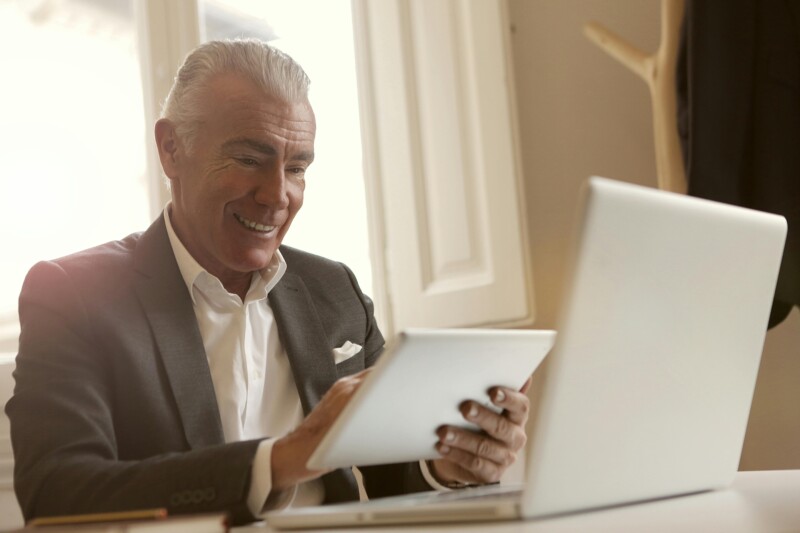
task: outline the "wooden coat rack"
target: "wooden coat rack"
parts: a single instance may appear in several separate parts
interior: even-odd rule
[[[593,21],[584,25],[584,32],[588,38],[644,80],[649,87],[652,106],[657,174],[659,189],[681,193],[685,193],[687,189],[687,181],[679,141],[677,127],[675,73],[681,27],[684,11],[685,0],[661,0],[661,28],[660,43],[655,53],[648,55],[602,25]]]

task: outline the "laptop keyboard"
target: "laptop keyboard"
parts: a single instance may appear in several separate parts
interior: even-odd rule
[[[367,505],[382,505],[387,504],[396,505],[401,503],[408,506],[467,501],[478,499],[483,500],[490,500],[517,497],[521,495],[522,485],[491,485],[450,491],[430,491],[376,499],[363,503]]]

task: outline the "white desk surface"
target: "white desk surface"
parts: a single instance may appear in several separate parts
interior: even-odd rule
[[[411,530],[418,532],[468,531],[487,533],[572,533],[592,531],[623,532],[742,532],[752,533],[785,532],[800,532],[800,470],[739,472],[731,488],[727,489],[590,512],[581,513],[547,519],[488,523],[462,523],[447,525],[418,525],[403,527],[376,527],[351,529],[360,533],[378,532],[385,533]],[[248,527],[234,528],[235,532],[265,533],[272,530],[262,522]]]

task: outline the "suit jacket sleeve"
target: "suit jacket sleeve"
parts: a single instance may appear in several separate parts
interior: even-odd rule
[[[251,463],[258,445],[258,440],[190,449],[179,428],[172,433],[153,427],[153,432],[136,435],[125,434],[125,420],[119,420],[120,396],[114,389],[121,382],[110,378],[114,358],[122,354],[110,353],[95,320],[70,275],[58,263],[40,263],[31,270],[23,287],[19,304],[21,328],[20,347],[16,362],[14,395],[7,405],[15,458],[15,490],[26,520],[42,516],[143,508],[167,508],[170,513],[228,511],[236,522],[251,519],[246,507]],[[128,405],[124,413],[127,418],[136,418],[137,407]],[[165,395],[149,400],[164,403],[169,412],[169,395]],[[142,399],[137,412],[148,412],[148,400]],[[128,362],[131,373],[143,361]],[[135,421],[134,427],[145,427],[148,422]],[[136,404],[138,398],[130,398],[129,403]]]

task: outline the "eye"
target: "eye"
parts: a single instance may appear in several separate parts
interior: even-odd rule
[[[296,178],[302,179],[303,178],[306,171],[306,167],[291,167],[286,170],[286,173]]]
[[[250,167],[256,166],[258,165],[258,161],[252,158],[246,157],[238,157],[240,158],[236,158],[239,163],[245,166]]]

